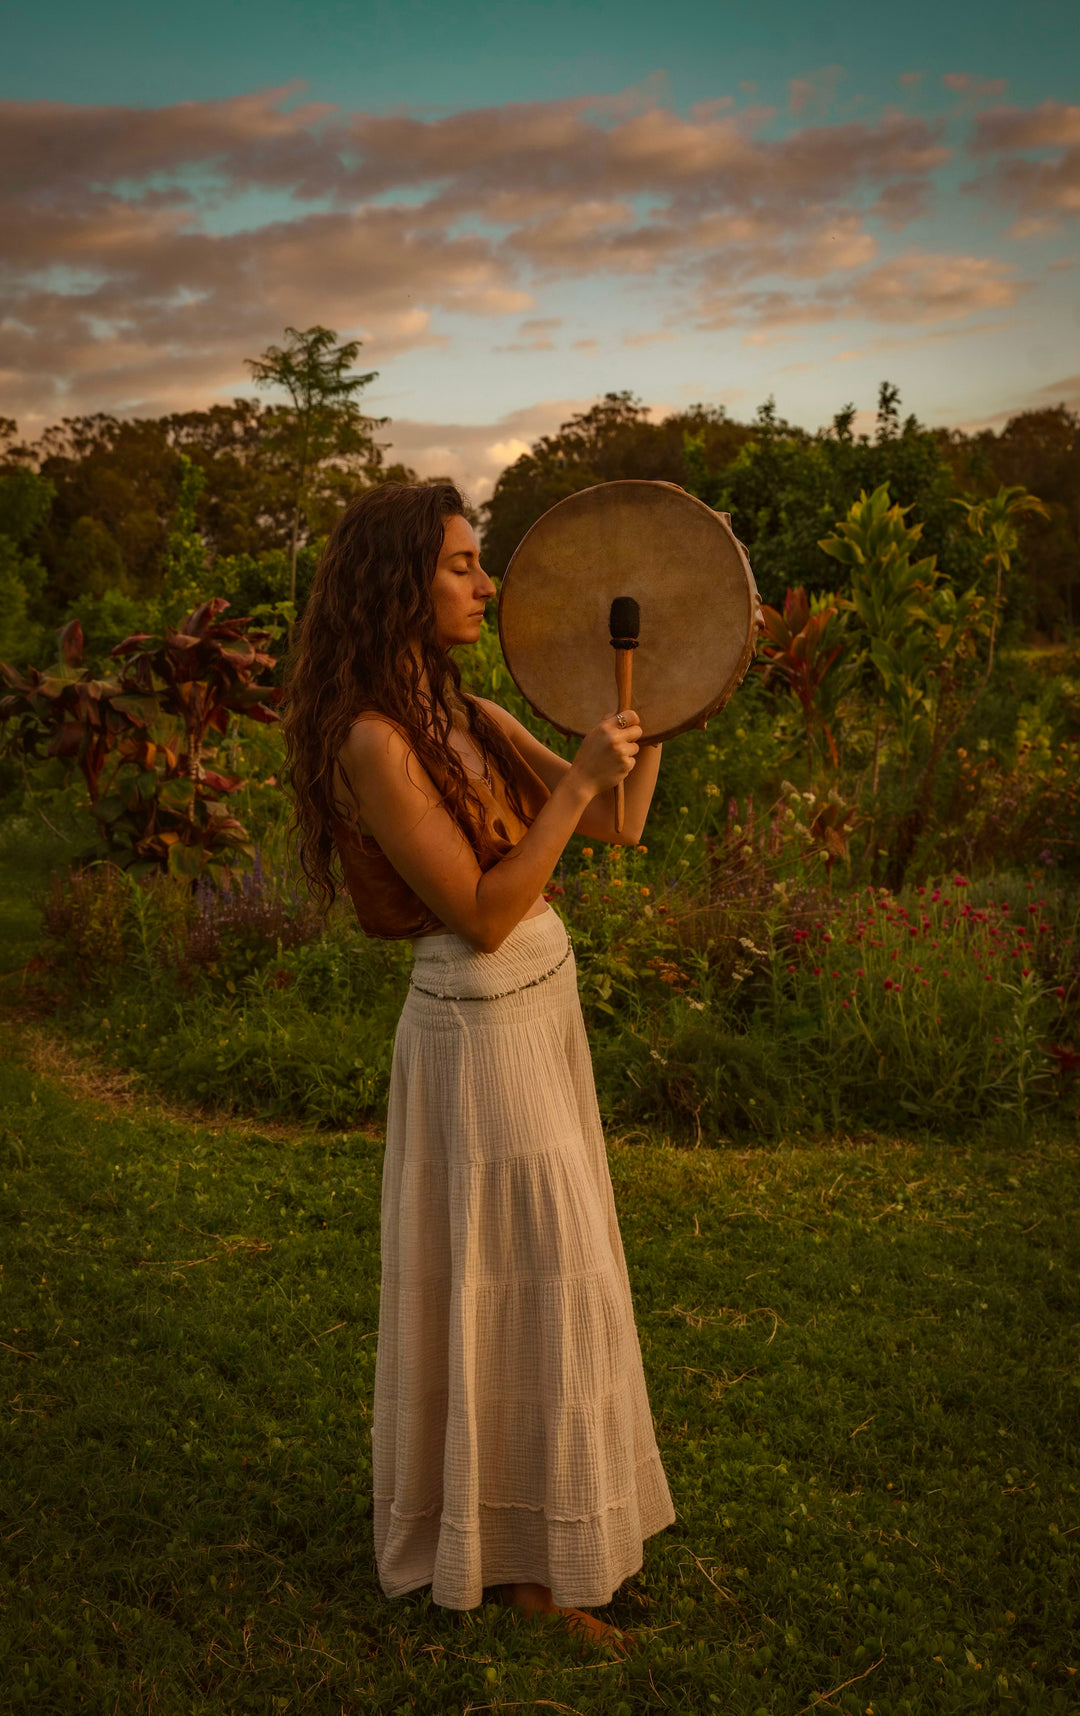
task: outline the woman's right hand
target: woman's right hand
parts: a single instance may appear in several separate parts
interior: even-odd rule
[[[620,726],[614,712],[605,716],[584,738],[571,766],[571,772],[583,777],[594,796],[623,782],[634,766],[643,729],[634,710],[623,710],[621,714],[624,725]]]

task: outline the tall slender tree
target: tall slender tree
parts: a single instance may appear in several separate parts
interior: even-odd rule
[[[371,430],[388,419],[370,419],[361,413],[355,396],[377,376],[378,372],[357,373],[352,369],[361,344],[358,340],[338,344],[336,331],[317,325],[303,331],[287,326],[284,346],[270,345],[258,359],[245,359],[257,386],[279,388],[287,394],[292,405],[283,414],[293,481],[293,511],[290,553],[290,601],[295,602],[298,541],[310,472],[324,460],[365,451],[375,454]]]

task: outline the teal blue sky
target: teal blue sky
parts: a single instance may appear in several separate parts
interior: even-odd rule
[[[923,69],[1008,79],[1012,101],[1075,100],[1080,29],[1077,8],[1061,0],[987,0],[980,4],[916,0],[892,7],[853,0],[765,0],[737,5],[697,0],[553,0],[435,6],[424,0],[344,0],[329,5],[296,0],[202,0],[180,7],[56,0],[8,14],[0,92],[8,98],[157,105],[183,100],[213,100],[301,78],[313,98],[381,111],[403,105],[449,110],[611,92],[665,71],[676,109],[757,82],[764,99],[785,99],[787,82],[825,64],[843,65],[851,91],[878,105],[894,97],[897,74]]]
[[[747,417],[769,393],[787,417],[815,428],[850,399],[870,417],[881,378],[899,383],[905,407],[929,422],[998,422],[1017,409],[1076,398],[1077,7],[1052,0],[880,8],[847,1],[764,0],[753,6],[603,0],[596,4],[314,4],[198,0],[183,9],[106,3],[25,8],[0,23],[0,148],[7,182],[0,357],[7,412],[30,430],[75,411],[145,412],[190,407],[251,390],[243,362],[292,325],[323,323],[364,340],[363,365],[379,369],[369,408],[391,414],[394,450],[424,470],[450,470],[483,499],[500,467],[531,439],[610,388],[632,388],[657,412],[702,399]]]

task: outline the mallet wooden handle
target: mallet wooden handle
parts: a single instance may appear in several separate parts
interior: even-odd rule
[[[633,652],[632,648],[620,648],[616,645],[615,654],[616,668],[617,712],[631,708],[632,686],[632,670]],[[621,780],[615,787],[615,830],[621,833],[624,817],[624,785]]]

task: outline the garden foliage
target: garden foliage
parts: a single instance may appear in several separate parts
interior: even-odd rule
[[[0,672],[11,688],[0,704],[8,752],[24,759],[54,758],[78,765],[98,837],[84,856],[106,853],[138,875],[162,867],[186,881],[237,853],[253,854],[245,829],[224,803],[242,782],[205,765],[209,734],[226,735],[230,713],[263,722],[274,722],[282,688],[259,677],[275,663],[264,647],[270,634],[249,631],[249,618],[220,619],[229,602],[215,598],[199,603],[176,629],[169,627],[159,636],[138,632],[118,643],[109,654],[117,664],[109,678],[83,667],[83,636],[77,619],[60,633],[61,660],[46,672],[32,667],[22,673],[0,662]]]
[[[667,744],[645,841],[636,852],[571,844],[548,892],[573,932],[603,1111],[612,1124],[712,1142],[777,1135],[794,1125],[947,1128],[958,1136],[985,1119],[1021,1135],[1035,1112],[1070,1102],[1075,1065],[1076,688],[1057,654],[1018,643],[1027,530],[1048,522],[1022,482],[1004,483],[898,412],[894,389],[883,390],[876,441],[854,436],[848,411],[820,438],[798,435],[765,407],[752,430],[705,410],[655,426],[631,396],[611,395],[509,467],[488,509],[485,557],[559,495],[620,475],[670,476],[733,512],[739,533],[796,571],[769,606],[758,667],[708,729]],[[73,1028],[158,1082],[205,1103],[343,1124],[385,1102],[394,1024],[408,978],[408,946],[366,942],[343,900],[322,920],[301,895],[286,839],[276,642],[297,611],[285,598],[298,482],[274,548],[220,553],[217,462],[252,458],[260,418],[237,416],[243,459],[216,415],[208,465],[191,424],[174,444],[173,489],[157,582],[139,597],[148,620],[111,643],[107,620],[135,613],[134,584],[86,596],[95,642],[73,617],[61,630],[58,663],[3,668],[9,852],[44,837],[56,874],[41,896],[46,940],[27,980],[39,1005],[65,1010]],[[502,702],[562,756],[574,746],[532,715],[512,684],[491,625],[462,663],[467,688]],[[57,474],[14,481],[29,521],[41,516]],[[100,426],[68,437],[85,476],[113,433]],[[309,513],[330,476],[319,455],[306,476]],[[213,577],[249,617],[231,620],[225,594],[202,600]],[[316,550],[299,542],[299,600]],[[978,479],[967,496],[954,494],[959,471]],[[33,551],[33,529],[23,521],[20,554]]]

